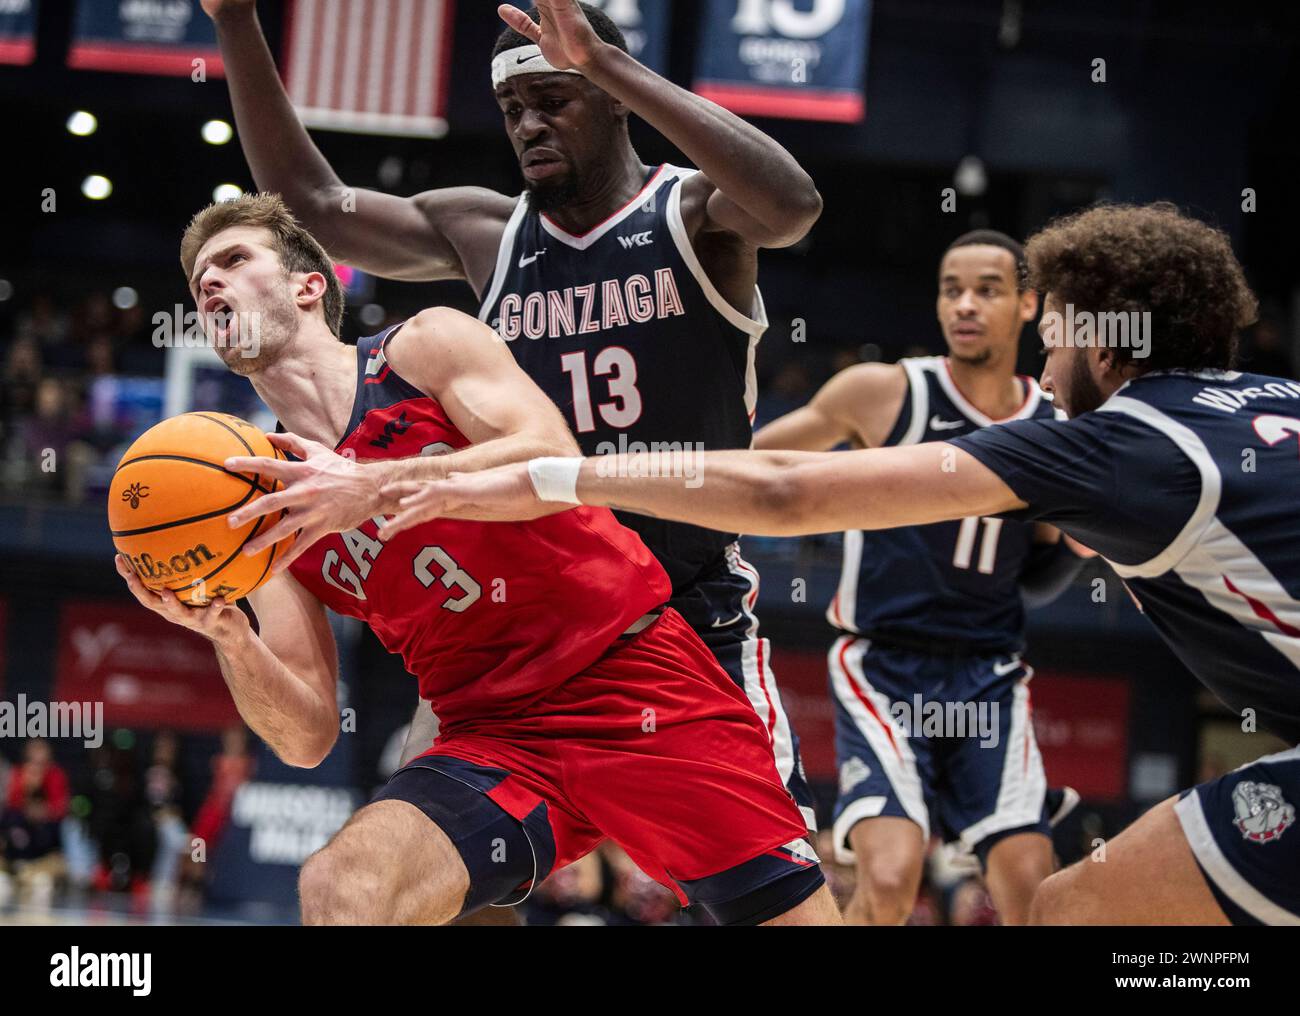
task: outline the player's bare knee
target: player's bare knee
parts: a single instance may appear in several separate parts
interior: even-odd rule
[[[911,903],[916,891],[919,873],[909,858],[888,856],[876,856],[860,866],[859,884],[877,904],[887,904],[892,908],[905,906],[909,912]]]
[[[857,895],[862,906],[869,914],[873,924],[901,924],[912,911],[917,889],[918,878],[910,865],[901,859],[881,858],[867,864],[860,870]]]
[[[1050,841],[1036,837],[1014,844],[1008,842],[1007,849],[990,855],[990,865],[996,864],[1005,878],[1018,885],[1025,886],[1037,885],[1052,874],[1053,864]]]
[[[329,915],[336,907],[335,895],[337,883],[336,877],[342,874],[333,863],[327,848],[318,851],[309,857],[299,872],[298,887],[302,924],[308,925],[330,924]]]
[[[303,925],[383,923],[381,881],[376,873],[368,871],[364,865],[345,856],[347,852],[335,845],[329,845],[310,856],[299,874],[299,892]]]

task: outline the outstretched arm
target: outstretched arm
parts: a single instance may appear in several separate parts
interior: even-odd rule
[[[756,247],[787,247],[804,237],[821,214],[822,201],[810,177],[788,151],[760,130],[715,104],[668,81],[617,48],[598,39],[575,0],[535,0],[542,19],[539,26],[517,7],[503,4],[498,11],[510,27],[539,45],[550,64],[561,69],[576,69],[670,140],[699,168],[712,191],[707,200],[707,218],[711,227],[732,232]]]
[[[750,535],[792,536],[852,529],[882,529],[1006,512],[1027,507],[1000,478],[970,455],[944,442],[894,448],[834,453],[728,451],[701,454],[685,479],[673,475],[673,462],[659,453],[533,461],[476,474],[457,474],[444,481],[403,489],[402,511],[380,530],[384,539],[426,519],[443,515],[496,521],[537,517],[555,502],[595,505]]]

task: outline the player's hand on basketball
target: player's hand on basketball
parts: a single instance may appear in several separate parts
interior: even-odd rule
[[[234,472],[254,473],[283,482],[285,488],[258,498],[227,516],[232,529],[243,526],[257,517],[283,511],[285,515],[246,544],[243,553],[253,555],[299,531],[298,539],[273,563],[272,574],[280,573],[321,538],[331,533],[348,531],[381,512],[384,501],[380,492],[380,473],[338,453],[320,443],[287,433],[266,435],[274,446],[297,457],[301,462],[259,457],[232,457],[225,461],[225,468]]]
[[[439,518],[479,521],[523,521],[549,514],[566,507],[540,501],[533,488],[526,461],[471,473],[452,473],[444,480],[421,482],[402,481],[389,484],[382,489],[385,496],[398,502],[400,510],[379,527],[379,538],[385,541],[418,524]]]
[[[169,590],[158,592],[146,587],[123,554],[116,554],[115,559],[116,570],[124,579],[135,598],[144,606],[170,621],[198,633],[220,645],[228,643],[246,635],[252,629],[247,617],[237,606],[219,597],[202,606],[190,606],[180,601],[175,593]]]
[[[533,22],[529,16],[516,6],[505,4],[499,6],[498,13],[511,28],[539,46],[547,61],[556,69],[581,69],[592,61],[602,45],[576,0],[534,0],[541,17],[540,25]]]

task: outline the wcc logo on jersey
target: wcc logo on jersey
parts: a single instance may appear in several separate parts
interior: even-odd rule
[[[1236,816],[1234,823],[1245,839],[1260,844],[1276,841],[1295,821],[1295,807],[1285,800],[1279,786],[1244,780],[1233,789],[1233,803]]]
[[[404,410],[397,418],[384,423],[382,433],[370,441],[370,445],[387,450],[396,438],[406,433],[413,424],[407,418]]]
[[[620,243],[625,250],[630,250],[639,247],[645,247],[653,245],[654,241],[651,231],[647,231],[627,236],[619,236],[618,238]]]

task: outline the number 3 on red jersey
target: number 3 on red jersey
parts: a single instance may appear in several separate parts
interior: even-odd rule
[[[341,560],[338,551],[331,549],[325,554],[322,564],[322,576],[329,585],[360,600],[367,600],[364,584],[378,555],[385,549],[385,544],[368,536],[358,529],[342,534],[345,546],[357,570]],[[440,606],[454,612],[463,612],[481,597],[481,587],[442,547],[430,545],[423,548],[413,559],[413,571],[417,580],[427,589],[438,583],[448,590],[460,589],[462,594],[444,601]]]
[[[426,546],[415,558],[413,564],[415,577],[425,588],[430,588],[437,581],[449,590],[458,588],[464,591],[460,597],[446,599],[440,606],[455,612],[463,612],[481,597],[481,586],[452,559],[443,548],[436,546]],[[430,564],[435,564],[442,571],[439,576],[429,569]]]

